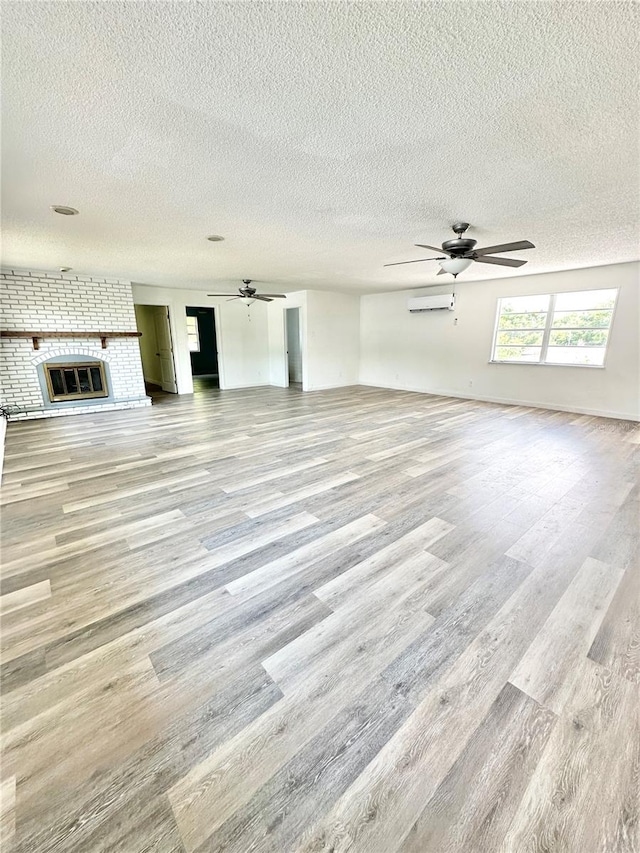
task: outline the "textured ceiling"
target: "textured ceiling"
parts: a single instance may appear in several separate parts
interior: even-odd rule
[[[3,190],[4,264],[20,267],[55,268],[64,265],[153,284],[222,289],[246,276],[288,290],[311,288],[366,292],[435,283],[436,262],[383,270],[383,263],[430,255],[411,246],[417,239],[438,245],[453,234],[447,229],[457,218],[473,223],[469,235],[483,245],[527,238],[537,244],[522,271],[474,265],[461,276],[468,280],[605,264],[638,258],[639,118],[636,4],[624,2],[479,2],[388,3],[206,2],[3,2]],[[77,206],[82,215],[71,218],[52,214],[50,204]],[[213,232],[227,237],[215,245],[204,239]]]

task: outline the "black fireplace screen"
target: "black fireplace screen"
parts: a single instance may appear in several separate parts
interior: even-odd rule
[[[85,364],[44,364],[47,385],[51,402],[102,397],[108,396],[104,367],[102,362],[93,362]]]

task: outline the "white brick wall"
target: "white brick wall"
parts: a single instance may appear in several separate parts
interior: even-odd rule
[[[148,405],[150,401],[145,394],[138,340],[134,338],[108,339],[106,351],[102,349],[100,340],[79,337],[70,339],[44,338],[40,340],[40,350],[34,350],[30,339],[14,338],[0,338],[0,376],[2,401],[21,410],[13,419],[48,417]],[[130,282],[117,280],[32,271],[3,269],[0,278],[2,314],[1,326],[3,330],[33,331],[137,331]],[[45,408],[36,366],[54,356],[76,356],[89,355],[109,362],[112,399],[102,404],[67,406],[56,409]]]

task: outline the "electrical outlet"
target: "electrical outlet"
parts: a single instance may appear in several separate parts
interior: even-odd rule
[[[468,382],[468,386],[471,388],[473,385],[473,380],[469,380]]]

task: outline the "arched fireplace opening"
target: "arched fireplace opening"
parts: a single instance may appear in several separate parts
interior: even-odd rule
[[[44,408],[50,409],[63,409],[80,405],[103,404],[114,400],[108,360],[103,360],[92,355],[77,353],[65,353],[52,356],[36,365]]]

